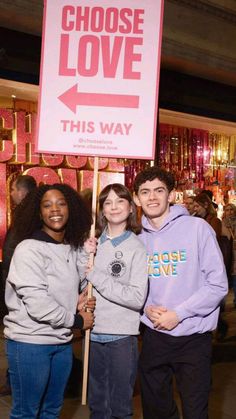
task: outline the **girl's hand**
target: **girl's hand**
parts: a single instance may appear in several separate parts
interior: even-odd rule
[[[88,299],[87,300],[82,309],[82,311],[94,312],[93,311],[95,310],[96,304],[96,297],[92,297]]]
[[[88,293],[87,286],[79,296],[79,300],[78,302],[77,309],[79,312],[88,310],[89,311],[93,312],[95,308],[96,304],[96,298],[94,297],[92,297],[88,299]]]
[[[93,237],[95,238],[90,238],[86,240],[84,244],[84,248],[87,253],[94,253],[94,254],[96,253],[97,243],[97,238]]]
[[[79,295],[78,303],[77,308],[78,311],[81,311],[86,303],[88,298],[88,291],[87,286]]]

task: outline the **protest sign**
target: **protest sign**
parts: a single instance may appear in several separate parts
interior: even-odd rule
[[[114,2],[99,0],[90,1],[47,0],[44,7],[43,37],[41,67],[37,149],[41,152],[126,158],[154,159],[155,149],[157,112],[163,5],[163,0],[125,0],[118,0]]]

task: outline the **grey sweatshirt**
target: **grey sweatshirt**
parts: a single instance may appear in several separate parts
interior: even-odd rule
[[[69,245],[62,244],[55,242],[40,241],[35,239],[28,239],[21,242],[16,248],[11,263],[8,277],[6,283],[6,287],[5,298],[9,313],[4,319],[4,334],[6,338],[22,342],[44,344],[58,344],[67,342],[72,339],[72,334],[71,329],[74,324],[76,310],[78,299],[78,291],[80,279],[84,278],[89,255],[82,249],[75,250]]]
[[[99,240],[93,271],[88,274],[88,279],[93,285],[95,289],[93,294],[96,298],[95,321],[95,325],[92,333],[122,335],[135,335],[139,333],[140,311],[144,304],[146,297],[148,281],[147,270],[146,251],[143,245],[134,233],[126,232],[125,239],[121,237],[114,240],[106,239],[103,234]]]

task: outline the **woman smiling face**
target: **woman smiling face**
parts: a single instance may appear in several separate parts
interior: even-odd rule
[[[65,231],[65,227],[67,223],[69,216],[69,210],[67,202],[64,196],[58,189],[53,189],[46,192],[43,196],[40,205],[40,213],[43,225],[42,230],[44,231],[55,240],[62,242],[64,238]]]

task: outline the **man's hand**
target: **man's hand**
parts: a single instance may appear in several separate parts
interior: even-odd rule
[[[154,326],[157,330],[171,330],[175,328],[179,323],[179,320],[175,311],[167,310],[159,315],[159,318],[155,321],[153,322]]]
[[[168,310],[168,309],[162,306],[147,306],[145,309],[145,313],[149,319],[150,319],[154,326],[157,330],[171,330],[176,327],[179,323],[179,320],[175,311]]]
[[[161,314],[167,311],[167,309],[165,307],[161,306],[154,306],[150,305],[145,308],[145,313],[150,320],[154,323],[159,320]]]
[[[95,315],[91,312],[80,311],[82,312],[78,313],[82,316],[84,321],[83,330],[92,329],[94,325]]]

